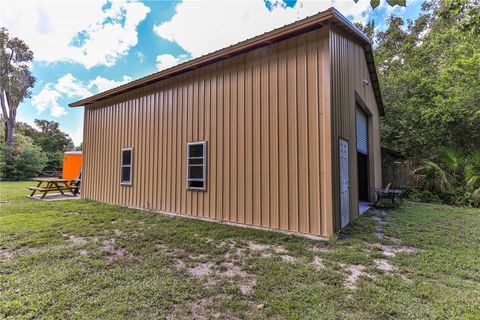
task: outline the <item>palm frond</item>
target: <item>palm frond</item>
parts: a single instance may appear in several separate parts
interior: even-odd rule
[[[451,176],[437,164],[431,161],[425,161],[422,166],[414,170],[413,174],[417,184],[423,188],[430,190],[437,190],[441,192],[445,192],[451,190],[451,185],[450,180]]]
[[[450,171],[455,172],[459,172],[462,166],[462,157],[460,153],[454,149],[452,148],[444,148],[439,151],[439,156],[442,161]]]

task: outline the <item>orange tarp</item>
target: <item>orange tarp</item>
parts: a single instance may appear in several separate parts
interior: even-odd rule
[[[81,169],[82,163],[82,153],[80,152],[65,152],[63,161],[62,178],[65,179],[70,180],[77,179],[79,175]]]

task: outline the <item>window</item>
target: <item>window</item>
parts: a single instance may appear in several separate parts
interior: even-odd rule
[[[202,142],[192,142],[187,144],[187,189],[192,190],[206,190],[206,142],[204,141]]]
[[[133,153],[133,149],[131,148],[126,148],[121,150],[121,176],[120,183],[123,185],[131,185],[132,183],[132,173]]]

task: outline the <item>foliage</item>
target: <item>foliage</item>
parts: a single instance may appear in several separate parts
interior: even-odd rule
[[[48,159],[46,170],[54,170],[62,166],[63,154],[66,151],[74,149],[74,145],[72,140],[69,135],[61,131],[59,127],[59,123],[54,121],[42,120],[36,119],[35,124],[38,130],[25,123],[18,123],[18,131],[32,139],[36,145],[40,146],[47,155]]]
[[[361,27],[375,41],[374,52],[378,68],[386,115],[381,123],[382,143],[387,147],[401,152],[410,159],[421,162],[427,159],[436,162],[439,151],[444,146],[449,145],[463,152],[477,148],[480,144],[480,57],[480,42],[478,1],[457,0],[453,1],[434,0],[426,3],[423,7],[423,14],[414,21],[405,21],[401,17],[391,16],[387,22],[388,28],[382,32],[374,33],[374,23]]]
[[[438,163],[431,161],[425,161],[422,166],[414,170],[413,174],[418,187],[429,192],[436,195],[445,202],[451,204],[480,207],[480,151],[475,151],[468,155],[463,155],[459,152],[450,148],[445,148],[440,151],[438,156],[439,160]]]
[[[406,0],[387,0],[388,5],[392,6],[392,7],[397,5],[400,6],[406,6]],[[370,4],[373,9],[374,9],[380,5],[380,0],[370,0]],[[360,0],[354,0],[355,4],[356,3]]]
[[[59,125],[57,122],[37,119],[35,123],[38,129],[34,128],[26,123],[18,122],[15,136],[15,146],[23,146],[19,149],[9,147],[0,141],[2,152],[1,171],[3,177],[12,180],[27,179],[32,177],[44,170],[49,171],[56,170],[62,166],[64,151],[71,150],[75,147],[70,137],[59,129]],[[0,122],[0,140],[2,142],[4,133],[3,128],[4,124]],[[8,162],[8,151],[12,152],[12,159]],[[22,176],[21,170],[25,170],[25,174]],[[16,139],[20,139],[18,143]],[[25,167],[27,169],[20,169]]]
[[[32,139],[21,134],[17,133],[15,136],[15,141],[13,146],[9,146],[1,141],[0,146],[0,171],[8,180],[26,180],[34,177],[43,170],[47,162],[47,157],[40,147],[34,144]]]
[[[30,89],[34,86],[36,80],[30,70],[30,64],[33,59],[33,53],[26,44],[25,42],[16,37],[10,38],[7,29],[2,27],[0,30],[0,101],[2,112],[2,117],[5,127],[5,141],[9,146],[13,146],[14,135],[16,120],[16,114],[19,104],[26,98],[30,97],[31,93]]]

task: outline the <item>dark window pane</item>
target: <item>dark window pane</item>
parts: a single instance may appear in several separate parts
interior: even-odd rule
[[[130,179],[131,167],[122,167],[121,174],[121,181],[124,182],[130,182]]]
[[[204,182],[202,181],[189,181],[189,187],[192,188],[199,188],[203,189],[204,187]]]
[[[200,179],[204,178],[203,177],[203,167],[201,166],[191,166],[193,167],[189,167],[189,178]]]
[[[189,164],[203,164],[203,158],[198,158],[200,159],[189,159]]]
[[[131,150],[123,150],[122,155],[122,165],[131,165],[132,161],[131,161],[132,159]]]
[[[203,144],[198,144],[194,145],[190,145],[189,148],[190,148],[189,153],[189,157],[203,157]]]

